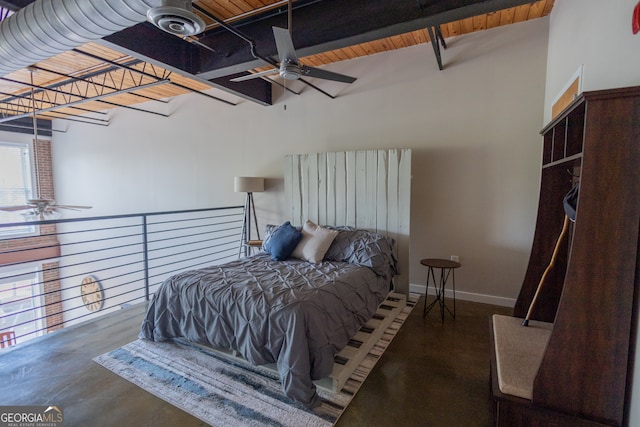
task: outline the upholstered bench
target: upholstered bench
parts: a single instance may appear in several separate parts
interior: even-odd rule
[[[533,382],[542,361],[553,326],[550,322],[530,321],[527,327],[522,326],[522,318],[495,314],[492,318],[495,358],[498,385],[503,394],[519,397],[528,400],[532,400]]]

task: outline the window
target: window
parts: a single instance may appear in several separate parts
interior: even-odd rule
[[[44,326],[42,311],[42,286],[38,280],[38,274],[33,271],[22,271],[3,278],[0,282],[0,332],[14,332],[17,344],[43,334]]]
[[[14,143],[0,142],[0,206],[8,206],[25,205],[28,200],[32,198],[32,171],[30,155],[30,145],[26,143]],[[34,226],[17,226],[19,227],[0,228],[0,238],[28,234],[32,234],[36,231]],[[0,223],[9,223],[24,222],[24,217],[18,212],[12,212],[0,211]]]

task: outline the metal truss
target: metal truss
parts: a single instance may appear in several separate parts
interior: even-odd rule
[[[90,102],[98,102],[113,107],[119,107],[167,117],[168,115],[147,109],[131,106],[126,103],[109,101],[105,98],[117,96],[129,96],[138,98],[144,102],[149,101],[164,103],[169,101],[145,95],[138,92],[160,85],[169,84],[231,105],[235,105],[227,101],[174,82],[170,78],[172,72],[136,58],[125,62],[112,61],[74,48],[73,51],[99,61],[99,65],[92,67],[93,71],[70,75],[39,66],[31,66],[32,70],[56,76],[59,81],[43,86],[3,77],[0,80],[26,87],[22,93],[8,93],[0,92],[0,123],[35,115],[48,119],[57,118],[71,120],[70,117],[75,117],[86,123],[101,124],[106,120],[92,118],[86,114],[105,114],[98,109],[81,108],[77,105]],[[72,111],[59,111],[65,109]]]
[[[58,83],[42,86],[3,77],[2,80],[34,89],[30,94],[12,95],[0,100],[0,123],[28,116],[76,106],[82,103],[95,101],[115,107],[121,107],[163,116],[167,115],[153,111],[118,103],[107,101],[103,98],[119,95],[128,94],[148,100],[163,102],[164,101],[136,93],[136,91],[168,83],[171,72],[142,61],[134,61],[132,64],[140,68],[129,67],[125,69],[111,66],[80,77],[70,76],[52,70],[39,67],[32,67],[42,72],[54,74],[64,79]]]

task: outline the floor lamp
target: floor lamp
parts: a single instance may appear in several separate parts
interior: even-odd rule
[[[242,254],[244,247],[244,254],[246,257],[249,253],[250,242],[254,242],[251,238],[252,216],[257,236],[257,242],[260,241],[260,235],[257,223],[257,218],[255,212],[255,207],[253,199],[253,192],[264,192],[264,178],[256,177],[234,177],[234,192],[245,192],[246,194],[244,209],[244,214],[240,245],[239,256]]]

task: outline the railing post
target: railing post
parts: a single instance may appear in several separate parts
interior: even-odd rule
[[[147,215],[142,215],[143,223],[143,231],[142,235],[143,239],[143,248],[144,270],[145,292],[145,300],[149,301],[150,297],[149,280],[149,266],[148,262],[149,258],[148,251],[147,226]]]

